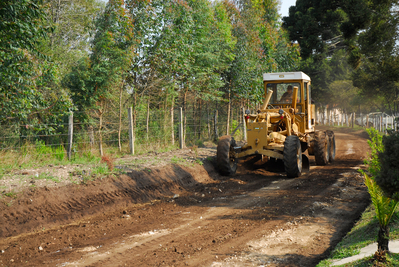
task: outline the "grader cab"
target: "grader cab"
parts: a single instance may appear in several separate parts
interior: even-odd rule
[[[259,154],[272,159],[283,160],[286,175],[291,178],[298,177],[309,170],[309,158],[303,153],[307,150],[309,155],[315,155],[316,165],[325,165],[335,160],[335,137],[333,131],[315,131],[315,107],[311,99],[311,81],[308,75],[302,72],[284,72],[280,73],[265,73],[263,76],[265,95],[263,106],[253,114],[246,109],[245,121],[247,133],[247,142],[239,148],[231,135],[222,136],[219,140],[217,151],[217,161],[219,172],[223,175],[231,175],[236,172],[238,159],[246,156]]]

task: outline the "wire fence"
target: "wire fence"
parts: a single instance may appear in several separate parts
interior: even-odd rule
[[[72,159],[78,156],[90,157],[111,154],[140,154],[152,151],[161,152],[185,147],[200,146],[209,141],[215,142],[220,136],[234,132],[234,138],[241,141],[244,137],[243,116],[243,106],[239,103],[235,103],[229,107],[227,102],[205,102],[201,104],[191,103],[185,107],[151,106],[145,103],[133,110],[129,120],[128,108],[102,114],[94,112],[90,114],[79,112],[62,116],[56,116],[61,118],[59,122],[43,124],[36,120],[29,124],[18,124],[2,125],[0,129],[0,154],[4,155],[8,153],[19,155],[37,154],[50,156],[60,160],[68,158]],[[376,128],[380,132],[388,132],[389,129],[398,131],[399,116],[392,116],[381,112],[365,114],[346,114],[335,110],[323,112],[319,110],[316,115],[316,122],[321,125],[352,127],[356,126]]]
[[[52,156],[60,160],[67,158],[72,159],[77,156],[96,156],[119,153],[124,154],[140,154],[155,151],[159,152],[191,146],[202,146],[204,142],[217,140],[219,136],[226,134],[229,120],[229,133],[243,121],[241,107],[237,105],[232,107],[229,114],[226,102],[211,105],[205,105],[201,108],[188,105],[184,111],[182,107],[166,108],[156,108],[148,106],[146,110],[133,110],[130,124],[128,109],[121,110],[121,114],[111,113],[103,114],[93,113],[87,119],[84,112],[76,112],[65,115],[59,123],[49,124],[42,124],[35,122],[28,124],[2,125],[0,131],[0,154],[12,153],[25,155],[31,153]],[[238,130],[234,136],[238,139],[242,139],[242,130]],[[214,110],[215,105],[219,107],[218,111]],[[132,136],[128,133],[132,131]],[[132,142],[134,148],[132,152]]]

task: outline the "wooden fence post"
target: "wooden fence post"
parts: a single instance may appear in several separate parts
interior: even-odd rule
[[[69,116],[68,131],[68,143],[67,152],[68,160],[71,160],[72,156],[72,152],[73,138],[73,113],[71,112]]]
[[[179,145],[180,149],[183,149],[185,145],[184,144],[183,124],[183,110],[181,106],[179,109]]]
[[[215,110],[214,119],[214,140],[217,141],[218,139],[218,126],[217,128],[218,120],[218,110]]]
[[[133,116],[132,107],[129,107],[128,110],[129,129],[129,142],[130,152],[133,156],[134,154],[134,146],[135,138],[134,133]]]
[[[244,107],[242,107],[243,117],[243,138],[246,142],[247,138],[246,124],[245,117],[246,116]]]

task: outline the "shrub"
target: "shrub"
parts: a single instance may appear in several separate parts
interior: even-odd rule
[[[383,137],[382,142],[384,146],[384,150],[379,152],[378,156],[380,163],[380,169],[379,173],[375,177],[376,182],[381,188],[389,197],[399,201],[399,132],[391,132],[390,135]]]

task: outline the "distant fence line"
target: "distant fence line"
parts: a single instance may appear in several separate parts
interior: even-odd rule
[[[387,133],[388,130],[392,130],[397,131],[399,124],[399,116],[387,115],[389,114],[379,112],[373,113],[364,114],[360,113],[341,113],[329,112],[327,115],[327,112],[317,112],[316,117],[316,122],[321,125],[338,126],[354,127],[355,125],[360,126],[366,128],[370,128],[372,127],[381,132]]]

